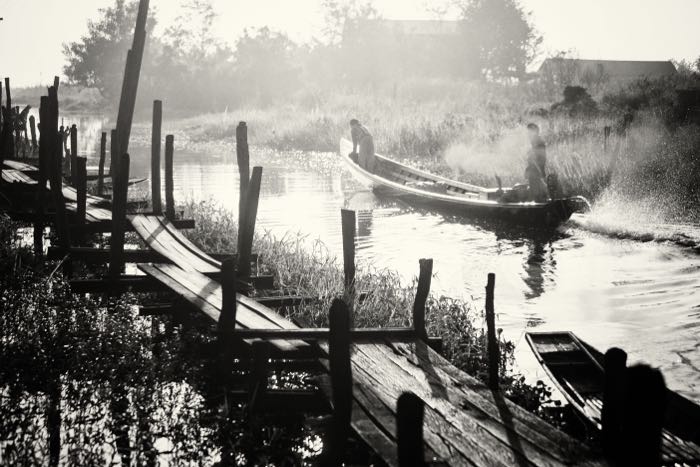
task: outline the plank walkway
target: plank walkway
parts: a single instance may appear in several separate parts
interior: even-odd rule
[[[222,303],[222,286],[217,282],[196,271],[191,270],[187,271],[174,264],[156,264],[142,264],[138,266],[141,270],[161,283],[201,311],[213,321],[218,322],[221,313]],[[295,329],[299,327],[292,322],[281,316],[271,309],[242,294],[237,294],[236,327],[246,329]],[[309,344],[300,340],[273,339],[270,342],[281,351],[294,351],[307,349]]]
[[[204,274],[211,274],[220,273],[222,263],[205,253],[185,237],[172,223],[162,216],[148,215],[133,215],[128,218],[134,229],[149,247],[185,271],[198,272]]]
[[[4,160],[3,163],[4,166],[3,171],[6,167],[6,169],[17,170],[25,172],[38,172],[39,170],[38,168],[30,164],[15,160]]]
[[[456,368],[422,341],[391,342],[384,340],[371,342],[356,342],[351,345],[351,357],[354,405],[351,424],[356,433],[390,465],[398,467],[396,440],[396,401],[403,392],[410,390],[425,402],[424,435],[426,460],[443,461],[449,465],[464,466],[584,466],[607,465],[602,459],[602,455],[554,428],[502,396],[494,393],[474,378]]]
[[[34,187],[39,183],[32,178],[25,172],[21,170],[15,169],[3,169],[2,172],[2,180],[7,183],[14,185],[30,187]]]

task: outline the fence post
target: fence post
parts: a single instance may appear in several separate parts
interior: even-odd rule
[[[423,440],[423,431],[424,403],[418,396],[411,392],[404,392],[399,397],[397,403],[396,429],[397,435],[398,461],[399,467],[407,467],[411,466],[422,467],[426,465],[424,457]]]
[[[341,214],[342,231],[343,253],[344,277],[344,299],[351,314],[354,306],[355,294],[355,275],[356,271],[355,264],[355,246],[356,224],[356,218],[355,211],[342,209]]]
[[[495,322],[494,301],[495,273],[489,273],[486,288],[486,299],[485,308],[487,331],[488,370],[488,380],[489,388],[495,391],[499,389],[499,371],[500,351],[496,333]]]
[[[128,154],[124,154],[118,164],[118,176],[113,179],[112,220],[112,232],[110,240],[110,253],[109,276],[110,280],[117,282],[122,272],[124,265],[124,239],[126,216],[126,207],[128,192],[128,186],[130,162],[130,158]]]
[[[252,346],[253,366],[250,373],[249,396],[248,411],[249,415],[256,413],[267,389],[268,375],[268,363],[270,356],[269,342],[265,341],[255,341]]]
[[[171,220],[175,220],[174,194],[173,193],[174,188],[173,171],[174,145],[174,135],[166,135],[165,160],[165,174],[166,208],[166,217]]]
[[[332,420],[326,442],[327,451],[323,454],[328,458],[329,465],[340,465],[347,447],[347,440],[350,430],[352,403],[352,373],[350,357],[350,312],[345,302],[336,298],[331,305],[329,320],[330,324],[329,349],[329,361],[333,410]]]
[[[613,347],[606,352],[604,358],[604,382],[603,403],[601,414],[602,445],[605,454],[611,458],[619,458],[622,440],[622,406],[624,401],[625,381],[627,354],[621,349]]]
[[[249,152],[247,136],[247,126],[245,121],[240,121],[236,129],[236,140],[237,162],[239,173],[239,211],[238,215],[239,219],[238,228],[238,253],[242,250],[243,233],[246,229],[246,215],[245,211],[247,204],[246,198],[250,181],[249,156]]]
[[[38,146],[37,142],[36,133],[36,125],[35,118],[32,114],[29,118],[29,122],[31,135],[31,144],[32,150],[36,150]]]
[[[242,277],[250,277],[251,273],[251,267],[250,267],[256,220],[258,206],[262,172],[262,167],[253,167],[252,175],[245,198],[247,203],[244,208],[243,229],[239,228],[239,272]]]
[[[75,158],[76,187],[77,195],[77,214],[76,229],[78,240],[78,242],[82,242],[84,232],[86,216],[87,182],[87,174],[86,167],[87,159],[84,157]]]
[[[101,135],[100,148],[100,152],[98,170],[97,191],[98,195],[102,195],[104,188],[104,169],[106,154],[106,132],[102,132]]]
[[[162,215],[161,188],[161,169],[160,171],[161,164],[160,160],[161,148],[162,105],[162,100],[154,100],[153,105],[152,139],[151,164],[151,180],[152,202],[152,209],[154,215]]]
[[[237,292],[236,284],[237,278],[235,261],[231,258],[222,261],[221,279],[222,291],[222,308],[218,323],[219,332],[228,337],[235,328],[237,308],[236,294]]]
[[[625,465],[646,466],[661,466],[662,438],[663,425],[666,406],[667,389],[661,372],[646,365],[636,365],[626,370],[627,388],[626,392],[623,423],[623,451],[620,458],[625,460]]]
[[[420,271],[416,295],[413,308],[413,326],[417,337],[427,342],[428,335],[427,335],[425,315],[426,309],[426,303],[430,288],[432,275],[433,259],[419,259],[419,265]]]
[[[70,129],[70,135],[71,151],[70,164],[71,168],[70,177],[70,182],[74,187],[77,182],[77,159],[78,155],[77,142],[77,128],[76,124],[73,124]]]

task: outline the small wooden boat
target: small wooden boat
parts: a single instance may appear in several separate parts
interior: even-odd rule
[[[377,154],[378,173],[372,173],[364,169],[350,158],[349,154],[352,150],[352,143],[346,139],[340,139],[340,155],[355,177],[368,188],[380,196],[389,196],[398,198],[408,203],[466,216],[501,219],[518,223],[544,225],[555,225],[565,221],[575,212],[586,210],[589,206],[585,198],[579,196],[542,202],[504,202],[512,188],[485,188],[452,180],[407,166]]]
[[[553,384],[557,388],[576,411],[583,416],[584,420],[598,431],[601,427],[601,415],[604,383],[603,354],[579,339],[572,332],[526,332],[526,339],[532,350]],[[667,389],[667,402],[662,443],[662,458],[665,465],[700,465],[700,407],[677,393]]]

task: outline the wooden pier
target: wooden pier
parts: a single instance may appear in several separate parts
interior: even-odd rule
[[[495,275],[489,275],[486,282],[486,314],[489,366],[487,385],[454,366],[439,354],[440,340],[426,332],[426,312],[433,265],[430,259],[419,260],[419,277],[410,327],[351,329],[353,307],[360,295],[355,288],[355,212],[341,211],[345,284],[329,311],[329,328],[310,328],[282,316],[273,307],[297,306],[313,298],[275,295],[273,277],[255,275],[253,243],[263,168],[249,166],[247,125],[241,121],[236,132],[237,163],[240,174],[238,241],[236,252],[204,252],[178,230],[193,227],[193,221],[176,217],[173,190],[174,137],[165,137],[165,214],[161,205],[160,158],[163,102],[154,101],[151,175],[153,191],[150,213],[131,212],[128,199],[130,161],[128,147],[146,31],[148,0],[141,0],[133,46],[128,55],[116,127],[111,133],[110,174],[104,175],[106,160],[106,132],[102,135],[96,194],[87,194],[87,161],[77,154],[78,129],[72,125],[70,158],[63,155],[64,131],[58,131],[58,78],[40,104],[39,165],[13,159],[15,152],[8,153],[7,133],[3,132],[0,192],[11,204],[7,212],[16,219],[34,224],[36,254],[43,256],[43,227],[51,225],[59,242],[48,250],[48,259],[61,258],[74,292],[114,295],[126,292],[157,292],[164,303],[142,307],[142,315],[173,315],[184,309],[196,312],[218,338],[223,381],[236,360],[250,366],[249,384],[242,388],[223,383],[227,394],[240,394],[252,411],[308,410],[329,412],[321,465],[342,465],[351,435],[361,440],[389,466],[427,465],[482,466],[595,466],[608,464],[600,446],[590,446],[576,440],[508,400],[499,386],[498,371],[500,359],[494,312]],[[302,369],[318,371],[318,392],[306,398],[293,391],[267,389],[267,376],[274,366],[298,371]],[[72,278],[73,261],[107,264],[108,270],[103,277]],[[125,231],[135,231],[146,247],[136,250],[125,248]],[[90,247],[89,233],[109,233],[109,248]],[[124,275],[126,262],[137,264],[140,274]],[[5,80],[9,106],[9,80]],[[103,183],[109,175],[112,187]],[[111,187],[111,197],[102,196]]]

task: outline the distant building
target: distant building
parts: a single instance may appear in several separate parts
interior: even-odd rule
[[[677,71],[675,65],[669,61],[631,61],[597,60],[576,59],[555,57],[546,59],[540,67],[537,74],[541,76],[566,75],[570,78],[576,78],[580,80],[584,77],[603,77],[612,81],[625,81],[643,78],[659,78],[665,76],[675,75]]]

